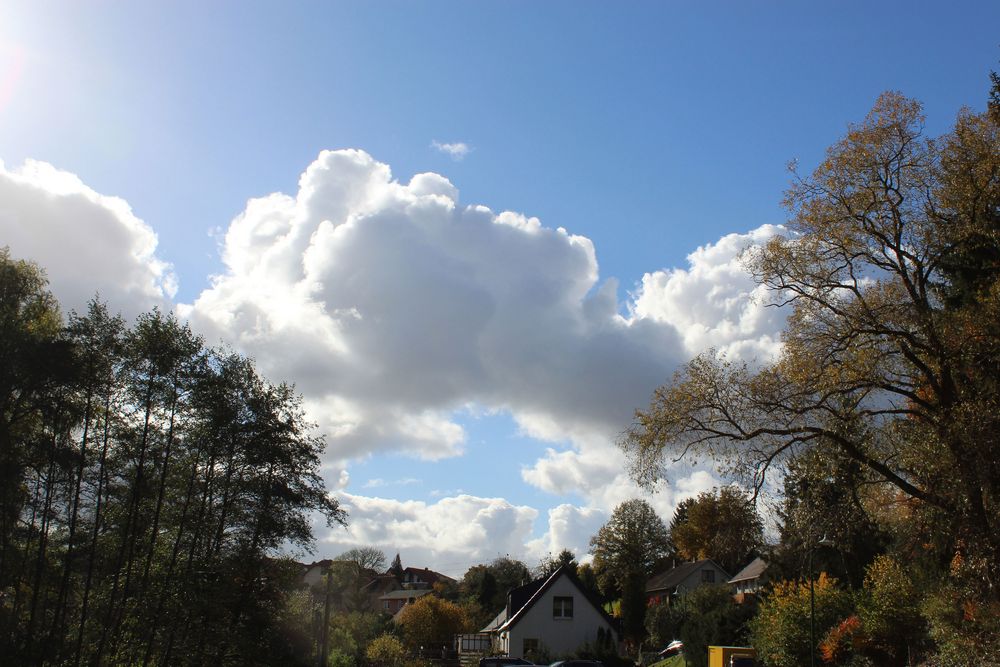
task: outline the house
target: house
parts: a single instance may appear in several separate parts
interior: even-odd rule
[[[699,561],[683,563],[653,576],[647,581],[646,590],[647,604],[656,604],[669,601],[672,597],[684,594],[702,585],[726,584],[730,577],[728,573],[711,559],[704,559]]]
[[[302,583],[309,587],[318,586],[323,583],[327,571],[333,561],[329,559],[323,559],[325,560],[315,561],[309,564],[299,564],[302,569],[301,578]]]
[[[734,595],[738,602],[742,603],[750,596],[756,595],[760,590],[765,582],[768,563],[761,558],[757,557],[732,578],[728,582],[733,588]]]
[[[507,605],[482,632],[493,636],[493,645],[508,656],[522,658],[526,655],[543,649],[553,656],[563,655],[575,652],[585,643],[596,645],[602,638],[617,647],[619,634],[615,623],[597,602],[589,596],[577,578],[566,567],[561,567],[552,574],[509,591]]]
[[[401,588],[400,584],[392,574],[378,574],[371,578],[362,588],[363,593],[369,598],[369,607],[376,610],[383,609],[383,604],[381,597],[386,594]]]
[[[379,609],[394,616],[401,609],[406,605],[414,602],[419,598],[430,593],[431,589],[426,588],[422,589],[403,589],[391,591],[379,597]]]
[[[456,584],[456,580],[443,574],[424,568],[405,567],[403,570],[400,582],[404,588],[417,589],[429,589],[433,588],[434,584],[439,582]]]

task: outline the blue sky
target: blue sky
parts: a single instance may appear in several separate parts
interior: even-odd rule
[[[0,241],[48,266],[55,290],[119,294],[126,312],[160,302],[179,305],[211,340],[222,339],[255,356],[270,374],[299,384],[327,432],[356,429],[331,446],[328,475],[357,518],[352,532],[320,541],[321,556],[366,540],[403,553],[404,561],[456,571],[502,552],[531,559],[564,545],[585,554],[586,538],[629,491],[609,442],[656,381],[705,345],[739,345],[766,354],[781,323],[737,313],[750,288],[731,269],[737,248],[766,236],[750,232],[785,220],[779,204],[793,157],[809,171],[852,121],[859,121],[883,90],[898,90],[925,103],[928,134],[945,132],[961,106],[984,107],[990,69],[1000,60],[1000,5],[984,2],[765,2],[753,3],[607,2],[193,2],[38,2],[7,2],[0,10],[0,159],[25,198],[0,201]],[[273,276],[249,278],[256,245],[235,272],[220,253],[234,217],[260,232],[268,223],[247,208],[248,200],[279,192],[296,198],[301,176],[325,149],[358,149],[371,159],[333,157],[314,177],[380,191],[351,214],[379,221],[347,245],[316,250],[322,297],[296,295],[336,332],[320,338],[305,315],[256,302],[250,285],[284,284]],[[455,241],[461,215],[435,210],[442,228],[423,228],[419,214],[384,205],[383,196],[410,198],[444,193],[438,181],[389,196],[373,164],[386,166],[402,186],[425,171],[441,175],[457,189],[454,211],[475,205],[537,217],[548,235],[490,236]],[[12,176],[29,159],[76,176],[93,209],[32,215],[41,193],[58,191],[53,174]],[[713,472],[684,469],[653,501],[666,516],[678,499],[719,481]],[[117,246],[104,224],[157,236],[152,256]],[[73,259],[58,225],[70,225],[101,248]],[[233,315],[252,306],[272,327],[250,336]],[[345,311],[368,327],[387,297],[386,326],[352,334]],[[464,287],[461,271],[489,263],[492,248],[505,260]],[[295,362],[295,344],[334,361]],[[124,199],[138,223],[126,220],[102,195]],[[462,160],[434,148],[434,142],[466,144]],[[573,236],[590,239],[597,267],[588,264]],[[605,309],[597,295],[611,277],[619,281]],[[414,239],[413,244],[377,243],[388,232]],[[445,353],[446,374],[420,363]],[[480,530],[450,539],[456,520]],[[721,313],[740,326],[714,327],[710,319]],[[343,383],[324,383],[321,369],[349,379]],[[151,257],[168,266],[141,276]],[[370,341],[383,341],[389,355],[368,348]],[[321,210],[301,195],[301,211]],[[485,301],[495,310],[468,314]],[[393,331],[411,335],[408,349]],[[213,291],[212,275],[228,277]]]

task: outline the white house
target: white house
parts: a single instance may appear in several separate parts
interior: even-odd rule
[[[596,646],[600,638],[617,648],[619,634],[612,619],[589,597],[580,583],[565,567],[561,567],[548,577],[539,579],[509,592],[507,606],[485,630],[494,635],[499,649],[511,657],[523,657],[529,653],[544,649],[552,656],[566,655],[575,652],[586,642]]]
[[[761,558],[757,557],[741,571],[727,582],[733,587],[734,594],[741,603],[747,596],[758,594],[766,580],[766,571],[768,567],[768,563]]]

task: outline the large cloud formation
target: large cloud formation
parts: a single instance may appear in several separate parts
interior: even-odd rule
[[[75,175],[42,162],[28,160],[18,169],[8,171],[0,161],[0,229],[3,235],[0,244],[8,246],[14,257],[34,260],[45,269],[53,292],[67,310],[85,311],[87,304],[97,292],[116,309],[131,317],[156,306],[169,308],[177,287],[171,266],[156,256],[157,236],[151,228],[134,215],[126,201],[117,197],[102,195],[89,188]]]
[[[277,193],[251,200],[227,229],[220,248],[225,268],[192,303],[176,307],[209,341],[223,340],[253,357],[266,377],[294,381],[328,442],[329,479],[351,511],[352,528],[327,535],[328,548],[368,542],[416,549],[432,541],[460,562],[508,552],[536,556],[568,547],[585,554],[586,542],[616,503],[641,493],[622,471],[613,442],[638,405],[683,362],[710,346],[741,359],[767,359],[777,353],[784,313],[765,307],[763,295],[740,264],[741,251],[781,231],[772,225],[725,237],[692,252],[685,267],[647,273],[626,302],[620,302],[613,278],[600,283],[595,250],[590,240],[518,213],[460,204],[458,190],[440,174],[418,174],[404,184],[394,179],[388,166],[357,150],[325,151],[303,172],[295,195]],[[81,308],[96,290],[128,316],[170,301],[175,284],[169,265],[156,256],[156,235],[122,200],[93,192],[75,176],[38,162],[29,162],[17,171],[0,170],[0,230],[15,256],[33,258],[48,269],[54,293],[69,307]],[[376,453],[401,452],[429,460],[460,455],[467,443],[461,419],[470,409],[509,412],[526,435],[553,443],[541,458],[522,467],[522,481],[557,496],[581,498],[583,507],[563,503],[550,509],[540,537],[534,527],[539,511],[500,499],[458,495],[426,504],[348,494],[348,462]],[[679,501],[720,482],[710,471],[680,467],[652,502],[665,517]]]
[[[730,344],[761,338],[760,321],[726,306],[702,313],[676,313],[686,303],[675,293],[687,291],[690,302],[739,298],[746,285],[718,284],[723,294],[704,293],[713,276],[700,276],[698,265],[723,259],[732,264],[738,245],[766,235],[727,238],[725,247],[696,252],[694,271],[647,275],[630,316],[623,315],[614,280],[598,285],[598,266],[591,241],[513,212],[495,213],[481,206],[460,206],[457,188],[438,174],[417,174],[406,184],[393,180],[389,167],[358,150],[325,151],[302,174],[297,195],[274,194],[251,201],[225,234],[223,256],[227,271],[183,311],[200,330],[232,342],[255,357],[268,376],[294,378],[329,437],[331,458],[348,459],[381,450],[401,450],[429,459],[460,454],[465,432],[451,415],[468,403],[510,411],[528,434],[554,441],[582,441],[596,434],[606,438],[620,430],[633,410],[691,352],[687,331],[696,326],[713,327]],[[702,319],[733,317],[732,325]]]

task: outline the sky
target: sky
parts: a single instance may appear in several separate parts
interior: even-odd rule
[[[727,482],[708,462],[675,464],[653,493],[630,482],[614,441],[655,390],[690,358],[711,348],[756,364],[779,355],[784,312],[771,307],[740,264],[740,251],[782,232],[782,198],[794,159],[805,174],[886,89],[923,101],[928,135],[945,133],[962,107],[982,109],[1000,56],[1000,4],[988,2],[380,2],[0,2],[0,7],[0,245],[43,265],[65,310],[81,309],[96,292],[129,318],[154,306],[173,309],[207,340],[251,355],[268,379],[295,383],[326,442],[323,478],[351,516],[348,529],[318,527],[315,558],[334,556],[353,546],[374,545],[410,564],[460,576],[469,567],[506,554],[532,565],[566,547],[585,559],[589,540],[623,499],[645,497],[668,522],[678,501]]]

